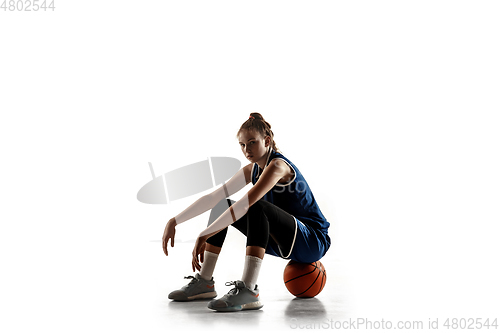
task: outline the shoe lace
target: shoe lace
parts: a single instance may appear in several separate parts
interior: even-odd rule
[[[191,279],[191,280],[188,284],[189,286],[197,282],[199,280],[196,277],[192,276],[185,276],[184,279]]]
[[[243,289],[243,287],[239,286],[238,287],[237,281],[232,281],[230,282],[226,282],[225,285],[228,286],[234,285],[235,287],[231,289],[228,293],[229,294],[235,295],[239,293],[239,291]]]

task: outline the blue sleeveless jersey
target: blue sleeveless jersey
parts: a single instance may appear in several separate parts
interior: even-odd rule
[[[272,150],[266,163],[266,167],[272,159],[280,159],[284,161],[294,170],[294,178],[286,184],[276,184],[270,191],[266,193],[262,199],[267,201],[282,209],[294,217],[297,221],[297,233],[292,254],[286,257],[278,251],[274,251],[268,247],[266,252],[270,254],[287,258],[302,262],[313,262],[320,259],[326,252],[330,245],[330,238],[328,235],[328,229],[330,225],[321,211],[307,182],[299,170],[293,163],[280,153]],[[255,184],[258,180],[263,171],[255,162],[252,171],[252,183]],[[278,247],[274,244],[275,249]]]

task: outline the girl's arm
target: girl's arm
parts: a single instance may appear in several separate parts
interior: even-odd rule
[[[174,218],[176,223],[179,224],[199,215],[214,207],[219,202],[223,199],[228,197],[237,192],[247,185],[251,180],[251,176],[252,164],[248,164],[248,165],[239,170],[228,182],[211,193],[200,198]]]
[[[281,178],[287,174],[288,166],[281,160],[272,160],[268,166],[264,170],[258,181],[248,192],[245,196],[232,205],[209,226],[203,231],[200,234],[196,241],[192,254],[192,264],[193,272],[201,269],[200,258],[203,263],[203,255],[205,248],[207,239],[245,215],[250,207],[264,196],[267,192],[271,190]]]
[[[232,205],[217,219],[213,223],[200,233],[200,237],[202,236],[207,238],[228,226],[246,214],[250,206],[251,206],[260,199],[275,186],[278,181],[287,174],[288,166],[281,160],[276,159],[271,161],[269,165],[264,170],[257,182],[242,198]]]
[[[221,200],[237,192],[248,184],[251,180],[252,163],[241,169],[224,185],[211,193],[200,198],[187,208],[175,217],[170,219],[167,224],[164,231],[162,242],[164,252],[168,257],[168,252],[167,245],[169,240],[171,240],[171,246],[174,247],[175,226],[203,213],[212,208]]]

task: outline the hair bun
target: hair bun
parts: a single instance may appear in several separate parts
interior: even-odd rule
[[[264,119],[260,113],[251,113],[250,116],[251,117],[255,118],[253,119],[263,120],[264,120]]]

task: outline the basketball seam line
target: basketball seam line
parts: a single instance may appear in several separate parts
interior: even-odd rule
[[[309,272],[299,276],[293,278],[285,282],[285,284],[293,280],[304,276],[312,273],[316,270],[316,266],[312,271]]]
[[[298,296],[303,294],[309,290],[316,282],[318,278],[321,273],[321,270],[319,270],[319,272],[316,278],[306,290],[299,294],[295,295],[295,296],[299,297]]]

